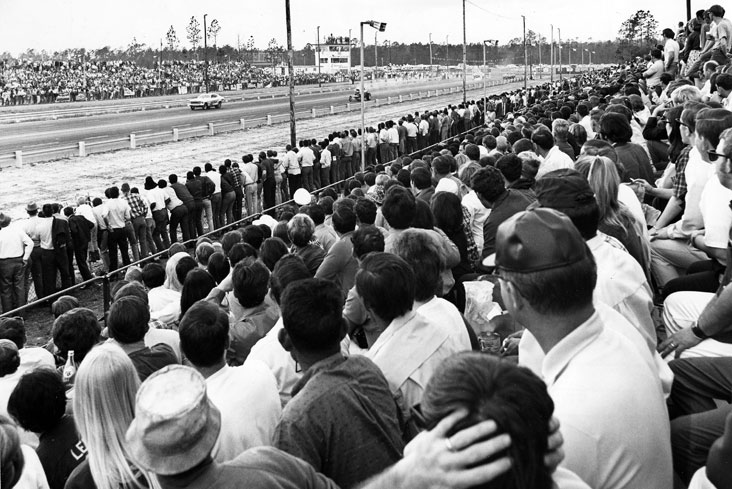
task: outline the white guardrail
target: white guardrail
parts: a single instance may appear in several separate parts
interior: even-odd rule
[[[271,114],[253,119],[242,119],[196,126],[174,127],[167,131],[155,133],[133,133],[126,137],[106,140],[82,141],[72,145],[46,148],[29,151],[18,150],[11,153],[0,154],[0,169],[13,166],[20,168],[25,164],[44,162],[73,157],[85,157],[89,155],[124,149],[135,149],[142,146],[178,141],[185,138],[207,136],[288,122],[290,112],[282,114]],[[441,89],[422,91],[372,100],[368,107],[376,107],[409,101],[442,96],[462,92],[462,86]],[[295,112],[296,120],[320,117],[360,110],[360,102],[324,107],[315,107],[307,111]],[[518,77],[512,81],[493,80],[486,83],[486,88],[520,82],[524,79]],[[467,91],[483,90],[483,82],[467,84]]]

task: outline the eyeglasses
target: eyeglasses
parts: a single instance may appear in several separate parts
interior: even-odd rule
[[[717,160],[719,158],[728,158],[726,155],[715,152],[717,151],[712,150],[708,150],[707,153],[709,160],[713,162]]]

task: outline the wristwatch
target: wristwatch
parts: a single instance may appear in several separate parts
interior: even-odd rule
[[[691,330],[694,335],[698,338],[703,340],[709,338],[709,337],[699,326],[697,321],[692,325]]]

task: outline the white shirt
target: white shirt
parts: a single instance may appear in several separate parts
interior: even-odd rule
[[[683,214],[680,220],[670,225],[669,230],[669,235],[673,238],[686,238],[694,231],[703,228],[704,224],[699,205],[702,191],[711,177],[714,175],[715,169],[713,164],[703,161],[701,156],[696,147],[693,147],[689,154],[689,159],[684,173],[686,178],[687,186],[687,193],[685,197],[685,205]]]
[[[399,134],[397,129],[394,125],[393,127],[387,130],[387,132],[389,136],[389,143],[392,144],[399,144]]]
[[[220,193],[221,191],[221,175],[218,171],[214,170],[212,170],[204,173],[214,184],[215,188],[213,193]]]
[[[726,249],[732,225],[732,210],[730,207],[730,201],[732,201],[732,190],[728,189],[721,184],[716,174],[710,177],[703,190],[700,199],[699,206],[702,217],[704,229],[704,242],[706,246],[716,248]]]
[[[172,211],[174,209],[179,206],[183,205],[183,203],[177,196],[174,189],[168,186],[163,189],[167,196],[169,200],[167,206],[168,210]]]
[[[271,445],[274,432],[281,415],[281,408],[275,378],[267,367],[261,362],[253,360],[235,368],[226,365],[206,379],[206,387],[208,397],[221,413],[221,428],[218,439],[212,453],[214,460],[220,464],[233,459],[246,450],[253,447]]]
[[[12,223],[4,228],[0,228],[0,259],[17,258],[21,258],[24,260],[29,260],[34,246],[33,240],[29,237],[19,224]]]
[[[444,299],[435,296],[429,301],[421,305],[415,304],[417,312],[441,329],[447,332],[462,349],[466,351],[471,349],[470,339],[464,322],[462,316],[456,306]]]
[[[321,165],[321,168],[328,168],[331,166],[332,160],[332,155],[329,149],[326,146],[326,148],[322,150],[321,155],[320,161]]]
[[[585,128],[587,135],[587,139],[590,140],[595,138],[595,133],[592,126],[592,120],[590,115],[585,115],[579,122],[580,125]]]
[[[292,397],[291,393],[294,386],[302,376],[302,372],[296,372],[296,364],[290,353],[283,348],[278,338],[279,333],[283,328],[283,323],[280,317],[272,329],[252,347],[250,353],[244,363],[245,366],[252,361],[262,362],[268,367],[274,376],[279,393],[280,403],[283,408]]]
[[[381,368],[393,394],[402,397],[403,407],[408,408],[421,402],[423,391],[432,373],[442,366],[444,360],[453,354],[463,350],[462,346],[444,330],[440,328],[416,311],[411,311],[402,316],[394,319],[378,338],[365,355]]]
[[[119,229],[125,227],[125,222],[131,220],[130,207],[126,200],[119,198],[115,198],[113,199],[109,199],[106,204],[108,211],[107,218],[110,229]]]
[[[425,136],[428,134],[429,128],[429,123],[424,119],[422,119],[419,124],[418,128],[421,135]]]
[[[484,240],[483,227],[486,220],[490,214],[491,210],[485,207],[477,195],[474,190],[470,190],[462,199],[462,206],[467,209],[467,210],[470,215],[470,230],[473,236],[473,238],[479,250],[483,250]]]
[[[312,167],[314,163],[315,157],[314,153],[310,147],[305,146],[300,148],[297,156],[298,162],[300,162],[302,167]]]
[[[298,154],[291,150],[286,153],[286,154],[283,160],[283,164],[287,171],[291,175],[297,175],[301,174],[300,166],[298,160]]]
[[[562,466],[576,473],[582,480],[595,489],[619,489],[623,488],[666,489],[672,486],[672,463],[670,437],[670,424],[661,386],[658,376],[636,345],[617,331],[596,312],[589,319],[555,345],[539,362],[523,349],[524,337],[519,346],[520,363],[530,368],[545,381],[555,406],[554,415],[559,419],[564,440],[565,457]]]
[[[408,122],[404,125],[407,130],[407,137],[412,138],[416,138],[417,136],[418,129],[417,125],[413,122]]]
[[[639,221],[642,225],[643,229],[647,229],[647,222],[640,202],[634,191],[626,184],[620,184],[618,187],[618,201],[626,206],[635,219]]]
[[[667,67],[673,64],[677,64],[679,61],[679,53],[680,49],[679,45],[677,41],[673,39],[667,39],[664,45],[664,65]]]
[[[20,478],[13,487],[16,489],[49,489],[49,485],[42,465],[35,451],[24,443],[21,447],[24,460],[24,466]]]
[[[574,168],[574,163],[570,156],[560,150],[556,145],[551,148],[547,154],[542,160],[539,169],[538,168],[536,179],[540,178],[545,174],[555,170],[568,168],[570,169]]]
[[[156,187],[147,191],[147,198],[151,206],[155,203],[155,208],[151,210],[155,211],[166,210],[166,205],[165,201],[168,197],[164,189],[158,188],[160,187]]]
[[[75,215],[80,215],[86,218],[90,223],[95,224],[96,223],[92,208],[89,204],[82,204],[77,207],[75,211]]]

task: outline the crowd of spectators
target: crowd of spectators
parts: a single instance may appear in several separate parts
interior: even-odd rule
[[[205,88],[204,62],[164,62],[162,67],[147,68],[130,61],[79,62],[48,62],[6,63],[0,74],[0,106],[52,103],[58,101],[103,100],[203,92]],[[272,74],[272,70],[253,66],[246,62],[228,61],[219,63],[210,63],[208,67],[209,89],[213,91],[223,91],[286,85],[288,78]],[[297,73],[295,77],[295,85],[301,85],[335,82],[336,76],[328,74]]]
[[[673,45],[627,64],[500,95],[386,121],[364,134],[348,129],[275,150],[190,170],[184,179],[147,177],[140,189],[125,183],[75,207],[28,204],[28,220],[13,223],[0,213],[0,284],[5,312],[24,303],[28,274],[39,294],[53,293],[58,272],[65,285],[73,279],[72,257],[86,279],[90,256],[110,273],[138,258],[142,260],[117,272],[103,323],[73,295],[54,300],[52,338],[46,348],[27,347],[23,318],[0,318],[0,416],[0,424],[2,484],[8,487],[239,487],[392,487],[671,488],[718,489],[731,487],[732,402],[732,232],[732,78],[726,62],[703,61],[709,50],[729,50],[728,23],[720,6],[714,5],[707,43],[700,51],[701,71],[684,64]],[[655,65],[660,61],[664,71],[655,84]]]

